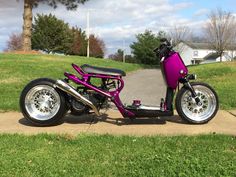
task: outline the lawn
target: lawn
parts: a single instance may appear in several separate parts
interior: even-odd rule
[[[0,54],[0,70],[1,74],[0,85],[0,110],[5,111],[18,111],[19,109],[18,104],[19,96],[25,85],[30,81],[37,78],[43,77],[47,77],[55,79],[61,78],[65,78],[63,74],[65,70],[70,72],[75,73],[70,64],[73,63],[80,65],[85,64],[89,64],[97,66],[112,67],[121,69],[127,72],[129,72],[143,68],[147,67],[149,66],[134,64],[125,64],[109,60],[82,57],[70,56],[66,56],[40,55],[27,55],[5,54]]]
[[[80,135],[76,137],[56,135],[40,135],[34,136],[12,135],[0,135],[0,148],[1,152],[0,159],[0,174],[7,177],[12,176],[71,176],[128,176],[126,177],[134,176],[187,176],[236,176],[236,137],[220,135],[182,136],[170,137],[159,136],[151,137],[129,137],[125,136],[95,135]]]
[[[220,105],[220,109],[235,109],[236,107],[236,62],[229,62],[225,63],[218,63],[201,65],[193,66],[189,67],[189,71],[193,73],[196,73],[198,77],[198,81],[202,81],[207,83],[211,85],[216,91],[219,97]]]

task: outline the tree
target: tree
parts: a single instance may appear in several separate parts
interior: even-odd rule
[[[6,51],[13,51],[22,50],[22,43],[23,37],[22,39],[22,34],[13,34],[15,33],[11,34],[9,37],[9,40],[7,42],[7,46]]]
[[[118,49],[116,53],[114,54],[109,55],[108,58],[112,59],[113,60],[122,62],[123,60],[124,51],[122,49]]]
[[[57,52],[62,53],[66,53],[70,50],[73,39],[73,36],[69,27],[69,25],[62,20],[58,19],[53,15],[49,14],[50,15],[43,15],[37,14],[36,18],[35,16],[35,21],[33,25],[32,38],[32,45],[33,49],[42,50],[48,52],[46,53]]]
[[[220,61],[222,61],[222,56],[225,50],[230,47],[230,46],[234,41],[235,43],[236,32],[235,34],[236,24],[234,15],[230,12],[224,11],[220,9],[216,9],[218,10],[212,11],[209,15],[209,20],[206,24],[205,28],[204,29],[206,36],[207,39],[211,47],[217,52],[220,57]]]
[[[146,30],[145,32],[140,34],[136,35],[137,42],[133,42],[130,46],[132,50],[132,53],[137,60],[138,61],[141,63],[146,64],[158,64],[158,61],[153,50],[160,45],[160,38],[164,37],[165,36],[163,32],[159,32],[159,34],[157,35],[153,34],[152,31]]]
[[[105,54],[105,44],[103,40],[99,38],[92,34],[92,36],[91,34],[89,38],[90,44],[90,56],[98,58],[103,58]]]
[[[31,34],[32,26],[32,17],[33,19],[32,9],[36,7],[40,4],[46,4],[54,8],[56,8],[58,4],[62,4],[63,5],[69,10],[74,10],[79,6],[77,5],[82,4],[89,0],[24,0],[24,9],[23,18],[24,22],[23,27],[23,50],[26,51],[27,51],[31,50],[31,38],[32,32]],[[18,1],[20,0],[16,0]]]
[[[116,53],[114,54],[110,54],[108,57],[108,58],[116,61],[123,62],[123,57],[124,51],[122,49],[118,49]],[[128,63],[138,63],[138,61],[131,55],[125,55],[125,62]]]
[[[69,54],[73,55],[86,56],[87,52],[87,39],[85,31],[82,31],[82,29],[78,29],[76,26],[74,29],[74,26],[71,30],[73,35],[73,42],[70,49],[68,53]]]
[[[174,26],[174,28],[172,28],[169,32],[169,36],[172,41],[172,45],[177,47],[174,48],[180,53],[183,52],[184,49],[183,46],[179,45],[177,45],[181,42],[185,41],[189,41],[191,36],[191,32],[189,28],[186,26]]]

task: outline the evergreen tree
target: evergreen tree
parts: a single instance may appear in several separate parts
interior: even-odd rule
[[[160,45],[160,39],[165,36],[165,33],[161,31],[158,34],[158,35],[153,34],[152,31],[146,30],[145,32],[137,35],[136,36],[137,41],[132,43],[130,46],[132,50],[132,54],[133,54],[135,59],[139,62],[145,64],[158,64],[159,62],[159,60],[157,59],[153,50]]]
[[[53,15],[49,14],[50,15],[42,15],[38,14],[35,18],[35,23],[33,24],[32,41],[32,45],[33,49],[42,50],[47,52],[48,53],[56,53],[54,52],[62,53],[66,53],[70,50],[73,39],[73,36],[69,27],[69,25],[62,20],[58,19]]]
[[[24,22],[23,27],[23,49],[24,51],[28,51],[31,50],[31,42],[32,32],[31,34],[32,26],[32,20],[33,16],[32,9],[36,7],[40,4],[46,4],[54,8],[56,8],[58,4],[64,5],[68,10],[74,10],[79,6],[77,5],[82,4],[89,0],[24,0],[24,9],[23,18]],[[18,1],[20,0],[16,0]]]

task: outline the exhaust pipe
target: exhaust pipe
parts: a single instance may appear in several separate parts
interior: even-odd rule
[[[84,104],[88,106],[93,109],[93,110],[97,116],[100,116],[100,114],[96,106],[89,100],[84,97],[80,94],[71,86],[65,82],[61,80],[57,80],[55,84],[55,88],[56,87],[60,89],[65,92],[74,97],[78,100],[82,102]]]

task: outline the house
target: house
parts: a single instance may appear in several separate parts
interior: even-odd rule
[[[187,65],[207,63],[218,62],[220,61],[220,57],[216,52],[215,50],[211,49],[209,44],[207,43],[197,43],[185,42],[181,42],[173,48],[179,52],[186,66]],[[230,61],[234,58],[236,57],[236,46],[231,46],[230,48],[225,51],[222,57],[222,61]]]

